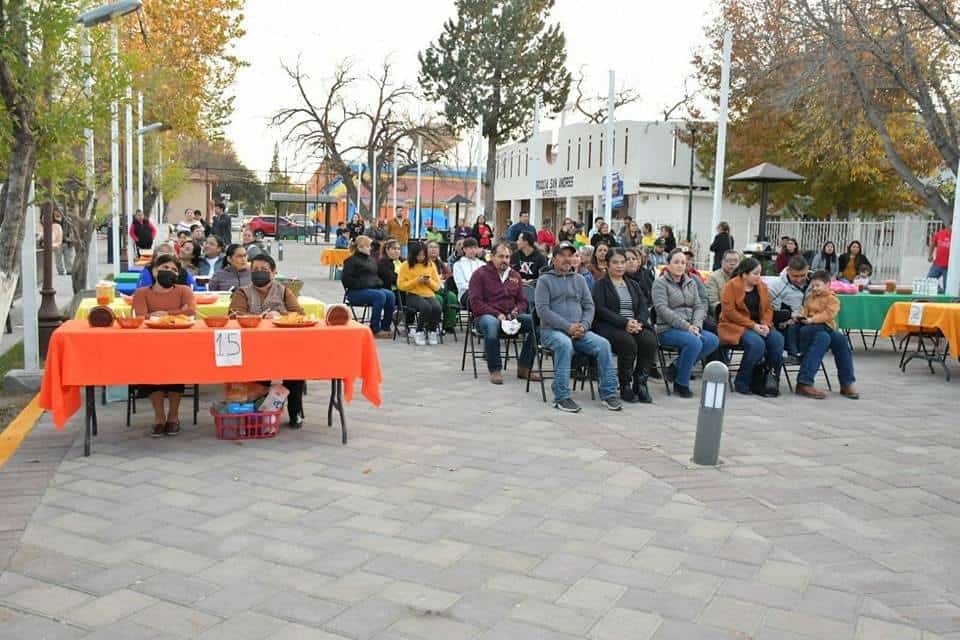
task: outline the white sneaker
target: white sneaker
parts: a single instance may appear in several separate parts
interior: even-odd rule
[[[425,346],[427,343],[426,336],[424,332],[414,331],[413,335],[414,339],[415,346]]]
[[[427,333],[427,343],[432,346],[435,346],[439,344],[439,335],[437,331],[432,331]]]

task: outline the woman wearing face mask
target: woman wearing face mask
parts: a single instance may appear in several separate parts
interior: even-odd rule
[[[153,274],[153,270],[159,258],[165,255],[175,256],[173,247],[169,242],[165,242],[158,245],[150,264],[146,266],[141,270],[137,285],[137,288],[148,287],[152,286],[155,282]],[[191,271],[181,268],[179,271],[179,277],[177,284],[187,285],[193,290],[197,289],[197,284]]]
[[[342,271],[341,282],[346,292],[346,301],[353,305],[370,306],[372,310],[370,324],[371,329],[377,338],[392,338],[392,333],[390,328],[395,305],[395,296],[384,284],[378,273],[378,265],[371,256],[372,240],[367,236],[359,236],[355,242],[355,252],[345,260]]]
[[[276,272],[276,265],[272,257],[266,254],[260,254],[250,262],[250,283],[235,290],[231,298],[230,312],[238,314],[251,314],[277,317],[282,314],[293,312],[302,314],[303,310],[296,295],[291,290],[275,280]],[[287,406],[290,428],[297,429],[302,428],[304,417],[302,399],[305,384],[303,380],[284,379],[281,384],[288,389]],[[262,384],[269,385],[269,381],[263,381]]]
[[[246,251],[242,245],[232,244],[226,249],[226,266],[214,274],[208,285],[208,291],[229,291],[249,285],[251,281],[251,274]]]
[[[132,305],[135,316],[164,316],[170,314],[195,315],[195,305],[193,293],[189,286],[178,284],[181,272],[178,260],[173,255],[163,254],[156,258],[151,268],[154,281],[152,285],[139,288],[134,292]],[[137,385],[147,393],[155,414],[152,437],[175,436],[180,432],[178,413],[180,401],[184,388],[184,384],[169,384],[165,385]],[[168,397],[168,409],[164,410],[164,394]]]

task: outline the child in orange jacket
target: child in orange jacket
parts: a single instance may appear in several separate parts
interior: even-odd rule
[[[840,307],[838,296],[830,289],[831,276],[827,271],[817,271],[811,276],[808,288],[808,293],[797,319],[801,323],[809,325],[823,325],[825,330],[835,330],[837,326],[836,320]]]

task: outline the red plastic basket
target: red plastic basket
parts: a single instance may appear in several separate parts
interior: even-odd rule
[[[280,429],[282,409],[276,411],[245,413],[222,413],[217,411],[216,406],[211,406],[210,411],[215,421],[217,439],[232,440],[257,439],[272,438],[276,436]]]

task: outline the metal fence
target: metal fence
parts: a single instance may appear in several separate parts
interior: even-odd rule
[[[861,243],[864,255],[871,261],[874,269],[873,280],[894,279],[899,280],[903,261],[910,258],[921,259],[927,255],[929,239],[934,232],[943,227],[942,222],[918,217],[899,217],[882,221],[805,221],[785,220],[768,222],[767,235],[775,246],[781,237],[786,236],[796,239],[802,252],[812,251],[818,253],[827,241],[834,241],[838,254],[845,252],[849,243],[855,240]]]

